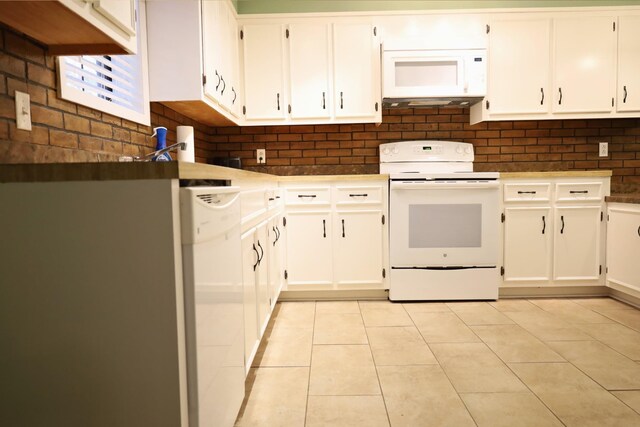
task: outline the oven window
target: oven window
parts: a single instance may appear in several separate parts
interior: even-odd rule
[[[482,215],[482,204],[415,204],[409,206],[409,248],[462,248],[481,247]]]

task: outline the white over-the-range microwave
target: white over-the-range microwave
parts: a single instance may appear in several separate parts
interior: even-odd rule
[[[486,93],[486,49],[460,49],[458,50],[384,50],[383,55],[383,93],[384,103],[388,106],[394,106],[445,105],[449,102],[459,105],[470,105],[480,100]]]

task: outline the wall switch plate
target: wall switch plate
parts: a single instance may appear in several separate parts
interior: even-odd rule
[[[27,130],[31,131],[32,129],[31,123],[30,100],[30,95],[26,93],[18,91],[15,91],[16,115],[16,125],[17,129]]]
[[[266,162],[266,150],[264,149],[257,149],[256,151],[256,155],[257,163],[260,164],[265,164]]]
[[[599,142],[599,156],[602,157],[608,157],[608,142]]]

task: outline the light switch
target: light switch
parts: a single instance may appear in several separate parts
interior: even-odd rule
[[[26,93],[18,91],[15,91],[16,113],[16,127],[19,129],[32,131],[31,121],[30,102],[30,95]]]

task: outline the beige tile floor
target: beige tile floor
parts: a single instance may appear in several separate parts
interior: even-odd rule
[[[247,380],[247,393],[236,426],[346,426],[350,427],[401,426],[640,426],[640,310],[608,298],[581,299],[526,299],[491,302],[415,303],[392,303],[387,301],[293,302],[278,303]]]

